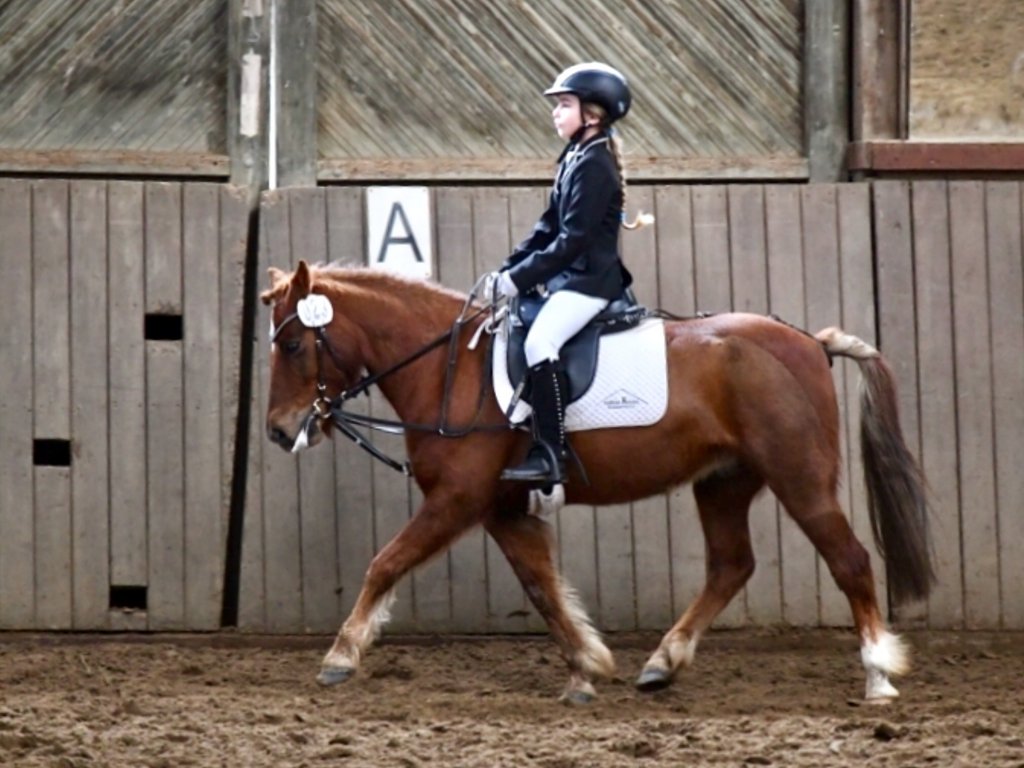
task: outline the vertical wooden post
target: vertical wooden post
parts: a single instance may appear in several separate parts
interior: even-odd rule
[[[315,186],[317,173],[316,125],[317,52],[316,35],[316,0],[289,0],[280,3],[276,1],[274,27],[275,49],[277,185],[282,187],[291,186]]]
[[[845,158],[849,135],[848,83],[849,17],[849,0],[820,0],[816,2],[805,2],[804,85],[805,144],[808,157],[810,182],[829,182],[845,180]]]
[[[229,0],[229,52],[227,112],[231,183],[250,189],[249,201],[252,208],[257,204],[259,192],[266,186],[267,178],[269,82],[269,8],[266,0]]]
[[[256,291],[260,195],[268,183],[269,138],[270,4],[274,0],[229,0],[228,130],[230,162],[230,183],[245,188],[245,204],[248,210],[238,368],[239,373],[238,408],[236,423],[229,518],[226,538],[221,626],[235,626],[238,622],[240,577],[251,414],[253,342],[256,310]]]
[[[903,64],[904,54],[905,21],[908,16],[908,0],[854,0],[853,27],[853,64],[854,72],[853,105],[853,137],[855,141],[904,138],[903,118],[905,93],[903,82],[905,71]]]

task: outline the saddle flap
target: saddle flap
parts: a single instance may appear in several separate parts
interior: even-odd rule
[[[597,365],[600,334],[600,329],[593,325],[588,325],[563,345],[559,358],[567,376],[569,393],[568,402],[571,403],[579,399],[589,388],[593,381]],[[507,363],[510,379],[515,382],[524,380],[527,368],[524,347],[527,328],[513,328],[509,338]],[[531,402],[528,390],[523,396],[526,401]]]
[[[597,367],[601,335],[619,332],[636,327],[647,314],[647,310],[638,304],[632,291],[626,290],[621,297],[613,301],[586,326],[562,346],[559,357],[568,380],[569,397],[568,402],[572,403],[582,397],[592,385]],[[513,382],[523,381],[527,370],[524,349],[526,335],[542,309],[547,297],[534,293],[519,295],[513,299],[509,320],[509,336],[507,365],[510,377]],[[523,398],[529,403],[529,392]]]

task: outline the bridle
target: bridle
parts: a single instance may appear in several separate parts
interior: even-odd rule
[[[316,336],[316,353],[317,369],[316,396],[313,401],[311,413],[307,418],[307,423],[310,416],[321,420],[328,418],[330,414],[331,399],[327,397],[327,387],[323,377],[322,353],[325,347],[337,366],[339,361],[331,349],[325,333],[326,326],[320,325],[312,328]],[[271,345],[275,344],[280,333],[292,322],[300,318],[297,311],[287,316],[273,331],[270,338]]]
[[[279,335],[291,322],[298,320],[315,333],[316,353],[316,393],[310,411],[303,420],[292,452],[307,446],[309,428],[316,422],[329,421],[343,434],[375,458],[407,476],[412,473],[409,461],[401,462],[384,453],[355,427],[361,427],[399,435],[409,430],[431,433],[442,437],[457,438],[476,432],[503,432],[515,428],[506,421],[499,424],[478,424],[489,386],[490,376],[482,372],[478,399],[473,418],[468,426],[459,428],[448,425],[448,412],[458,350],[458,342],[462,329],[484,314],[493,311],[493,307],[478,308],[467,316],[473,297],[471,293],[450,329],[411,354],[382,371],[364,375],[353,385],[332,398],[328,396],[324,378],[323,354],[325,350],[338,369],[343,370],[342,361],[331,346],[326,333],[327,324],[307,325],[298,310],[290,314],[271,332],[270,343],[275,344]],[[409,365],[447,342],[449,349],[439,423],[431,425],[379,418],[345,411],[344,404],[362,394],[368,394],[369,389],[387,376]],[[484,353],[489,359],[490,349]]]

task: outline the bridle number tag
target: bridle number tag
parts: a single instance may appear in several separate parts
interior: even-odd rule
[[[333,307],[329,299],[325,295],[311,293],[297,303],[297,314],[300,321],[308,328],[316,328],[323,327],[329,324],[333,317]]]

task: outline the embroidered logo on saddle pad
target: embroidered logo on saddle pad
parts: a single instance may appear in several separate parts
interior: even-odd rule
[[[667,408],[667,367],[664,325],[661,319],[647,319],[633,329],[601,336],[596,373],[592,385],[579,399],[569,404],[566,410],[566,429],[571,432],[614,427],[647,426],[661,420]],[[509,380],[507,359],[508,333],[506,325],[502,324],[494,339],[492,364],[493,370],[493,385],[499,406],[506,412],[513,396],[514,384]],[[522,423],[531,412],[529,405],[520,399],[511,416],[512,423]]]

